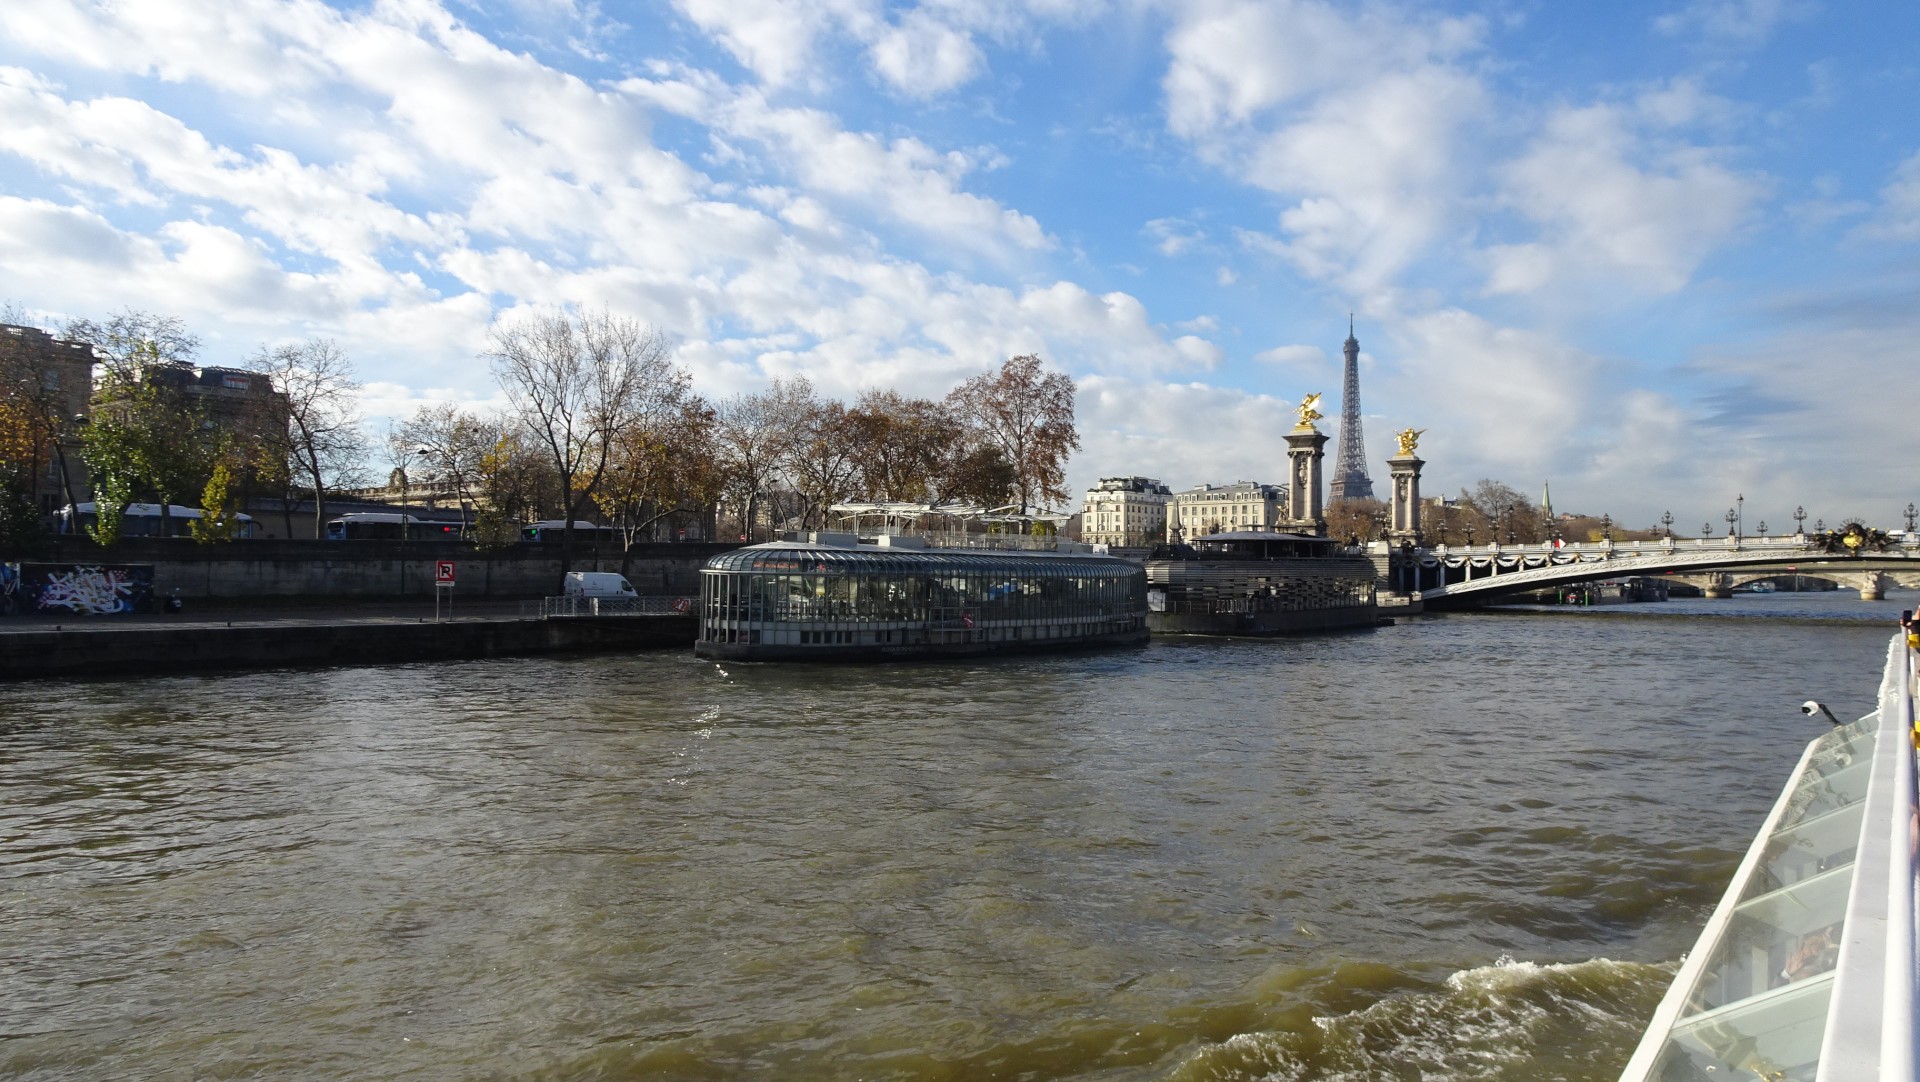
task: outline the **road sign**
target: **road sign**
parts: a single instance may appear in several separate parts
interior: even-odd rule
[[[436,564],[436,584],[453,585],[455,581],[455,562],[450,560],[438,560]]]

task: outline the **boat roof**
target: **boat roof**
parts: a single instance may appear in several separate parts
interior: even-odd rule
[[[1119,570],[1141,571],[1140,565],[1123,558],[1091,552],[1061,552],[1021,549],[895,548],[866,544],[852,546],[794,541],[774,541],[747,546],[716,555],[706,562],[707,571],[785,571],[822,573],[837,570],[874,569],[963,569],[1015,572],[1023,568],[1065,568],[1071,565],[1108,572]]]

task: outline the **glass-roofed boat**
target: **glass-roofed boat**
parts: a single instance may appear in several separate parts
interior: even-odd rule
[[[892,534],[866,541],[851,533],[815,533],[741,548],[711,558],[703,569],[699,633],[694,652],[701,657],[750,660],[849,660],[1079,648],[1139,643],[1146,640],[1146,575],[1138,564],[1090,551],[933,548],[919,538]]]

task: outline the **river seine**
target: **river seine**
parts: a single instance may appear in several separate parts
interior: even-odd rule
[[[12,686],[0,689],[0,1077],[45,1078],[1164,1080],[1613,1079],[1803,747],[1825,725],[1796,710],[1813,696],[1847,720],[1869,711],[1897,611],[1916,595],[1870,605],[1848,592],[1414,618],[1372,632],[1272,641],[1163,640],[1124,653],[838,668],[702,663],[681,652]]]

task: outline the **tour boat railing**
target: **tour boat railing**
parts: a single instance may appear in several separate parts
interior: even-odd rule
[[[1621,1077],[1624,1082],[1701,1077],[1755,1077],[1840,1082],[1916,1078],[1914,1007],[1920,955],[1916,955],[1915,847],[1920,828],[1915,791],[1914,721],[1915,661],[1904,632],[1890,646],[1876,711],[1812,740],[1657,1011]]]

